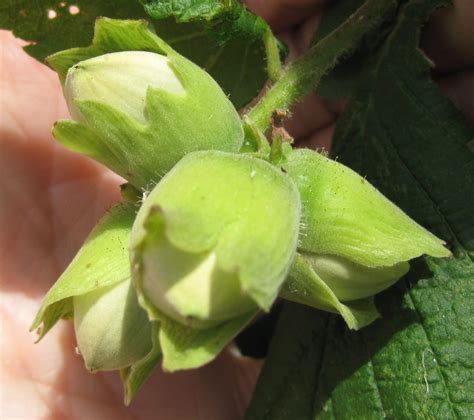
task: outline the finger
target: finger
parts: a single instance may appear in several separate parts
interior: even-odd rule
[[[329,152],[331,149],[335,128],[335,122],[332,122],[325,127],[321,129],[315,131],[305,138],[302,138],[299,142],[298,147],[304,147],[309,148],[314,150],[325,151]]]
[[[285,127],[288,132],[294,139],[298,141],[309,136],[332,123],[333,123],[337,115],[329,111],[329,110],[324,101],[314,93],[310,93],[302,102],[298,103],[291,108],[292,115],[290,119],[285,123]]]
[[[158,369],[144,386],[129,409],[131,413],[138,415],[143,412],[154,413],[160,413],[159,418],[164,420],[169,419],[218,420],[222,419],[235,420],[242,419],[252,396],[262,363],[261,361],[235,355],[228,351],[225,351],[211,363],[199,369],[169,373],[164,372]]]
[[[296,25],[300,23],[308,17],[322,11],[328,0],[246,0],[245,3],[254,13],[260,16],[267,21],[275,32],[280,32]]]

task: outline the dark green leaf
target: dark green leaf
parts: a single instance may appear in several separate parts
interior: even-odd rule
[[[246,113],[246,117],[254,123],[256,127],[264,132],[269,129],[275,109],[287,110],[296,102],[302,99],[312,89],[316,88],[324,75],[330,71],[345,57],[353,53],[359,46],[361,41],[370,33],[374,32],[397,7],[399,0],[368,0],[344,22],[318,43],[310,48],[303,56],[294,61],[281,71],[280,79],[261,97],[257,104]]]
[[[221,0],[144,0],[145,10],[152,16],[157,19],[161,19],[171,17],[175,18],[179,22],[187,22],[195,20],[202,21],[206,21],[210,22],[217,18],[224,19],[228,16],[234,16],[238,18],[238,15],[242,13],[249,14],[243,19],[251,17],[251,13],[246,11],[245,7],[239,2],[235,0],[229,0],[225,1]]]
[[[250,12],[243,4],[236,0],[145,0],[145,9],[149,15],[156,19],[163,19],[171,17],[175,18],[180,23],[193,21],[203,23],[202,28],[207,31],[214,34],[220,42],[224,42],[232,37],[236,35],[243,38],[252,39],[261,41],[265,33],[269,30],[269,26],[264,20]]]
[[[267,78],[264,47],[260,41],[253,40],[247,41],[239,38],[231,39],[222,44],[207,32],[198,24],[194,22],[177,24],[168,20],[155,23],[156,33],[166,41],[177,51],[208,71],[228,95],[234,106],[238,109],[254,98],[262,87]],[[184,33],[177,36],[177,32]]]
[[[158,19],[170,17],[174,17],[177,21],[184,22],[195,19],[203,19],[210,20],[224,11],[226,7],[221,0],[152,0],[150,1],[145,1],[145,7],[148,13]]]
[[[336,152],[340,159],[363,175],[416,220],[447,241],[452,247],[455,257],[439,260],[428,258],[418,260],[405,280],[378,297],[377,304],[383,318],[357,333],[348,331],[340,321],[329,315],[295,305],[287,305],[279,322],[268,359],[247,417],[251,419],[382,418],[404,419],[413,418],[474,418],[474,339],[472,333],[474,318],[474,156],[465,144],[474,136],[459,113],[431,81],[429,62],[417,48],[421,26],[435,7],[445,5],[445,1],[413,0],[403,7],[392,31],[375,58],[373,65],[358,88],[336,130]]]
[[[230,97],[235,106],[239,108],[255,97],[267,78],[265,58],[267,51],[268,42],[275,42],[268,25],[259,17],[247,10],[245,6],[235,0],[228,1],[220,0],[147,0],[145,4],[145,9],[151,17],[158,20],[156,25],[157,33],[179,52],[203,67],[215,78]],[[178,28],[170,18],[181,23]]]
[[[32,43],[24,48],[29,54],[40,61],[44,60],[47,56],[62,50],[74,47],[87,46],[93,37],[94,24],[97,17],[102,16],[133,19],[146,17],[142,5],[136,0],[103,0],[99,1],[91,0],[39,0],[35,1],[21,0],[6,0],[0,6],[0,28],[13,30],[14,35]],[[74,5],[77,9],[71,8]]]
[[[251,13],[237,1],[227,2],[212,0],[195,1],[150,1],[144,5],[150,16],[156,19],[154,24],[157,34],[179,52],[208,71],[222,87],[238,109],[256,96],[267,78],[266,63],[266,43],[275,41],[267,24],[260,18]],[[15,35],[32,43],[25,47],[26,52],[42,62],[47,56],[59,51],[75,47],[88,46],[93,36],[94,24],[97,17],[104,16],[111,18],[126,19],[149,18],[142,6],[137,0],[103,0],[99,1],[87,0],[68,1],[40,0],[33,2],[22,0],[11,0],[0,6],[0,28],[13,30]]]
[[[393,16],[395,9],[387,15],[384,22],[372,30],[367,31],[360,43],[356,51],[348,56],[343,58],[341,64],[328,74],[323,77],[317,88],[318,94],[326,99],[335,100],[341,99],[352,94],[360,81],[369,70],[373,64],[372,60],[374,51],[378,48],[392,28],[393,24]],[[363,4],[363,0],[345,1],[340,0],[332,3],[314,37],[311,43],[315,44],[322,39],[341,24]]]

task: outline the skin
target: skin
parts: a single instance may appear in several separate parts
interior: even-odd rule
[[[201,369],[171,375],[157,370],[129,409],[123,406],[121,385],[117,373],[100,373],[93,376],[85,370],[81,358],[75,352],[75,340],[71,323],[61,321],[38,345],[33,345],[35,338],[28,330],[43,296],[77,251],[90,230],[109,207],[120,199],[118,187],[122,180],[93,161],[68,151],[54,141],[51,135],[51,127],[55,120],[69,117],[56,74],[24,53],[21,48],[22,43],[6,31],[0,31],[0,110],[0,225],[0,355],[0,411],[5,418],[98,419],[238,419],[242,417],[252,394],[261,363],[226,351],[212,363]],[[468,0],[454,2],[463,12],[439,11],[428,27],[423,42],[442,74],[437,77],[442,88],[470,120],[474,122],[474,73],[468,69],[474,62],[474,32],[467,30],[474,16],[474,7]],[[292,47],[290,59],[303,51],[319,21],[324,2],[315,0],[254,0],[247,2],[255,11],[265,17]],[[329,148],[336,118],[343,109],[344,103],[329,104],[314,95],[309,95],[302,103],[295,106],[292,121],[287,123],[287,130],[303,145]]]

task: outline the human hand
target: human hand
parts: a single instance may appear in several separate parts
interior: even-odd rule
[[[214,362],[199,370],[172,374],[157,371],[129,409],[122,406],[122,386],[116,373],[89,374],[84,368],[82,359],[74,353],[75,342],[71,324],[63,321],[38,344],[33,347],[34,336],[27,331],[45,293],[72,258],[87,234],[107,208],[120,199],[118,187],[122,180],[94,162],[66,150],[52,139],[50,132],[54,121],[68,116],[56,74],[26,55],[11,35],[2,31],[0,41],[2,48],[0,154],[1,184],[0,225],[1,285],[0,312],[3,326],[0,341],[2,384],[2,415],[9,417],[93,418],[100,419],[136,417],[165,419],[224,419],[241,418],[252,392],[260,363],[226,352]],[[283,0],[268,2],[254,0],[250,5],[266,16],[293,46],[292,57],[306,47],[319,18],[320,2],[307,0],[291,1],[293,13],[286,12],[290,6]],[[329,146],[335,121],[342,108],[341,104],[329,104],[311,94],[295,111],[295,117],[287,129],[303,144],[314,146]],[[473,78],[472,73],[465,71],[442,79],[441,83],[465,112],[474,117],[474,106],[471,102]],[[288,24],[294,25],[309,14],[315,15],[297,30],[289,30]],[[462,69],[465,65],[453,64],[446,66],[449,71]],[[470,42],[467,37],[455,38],[459,42]],[[467,19],[464,13],[456,19]]]

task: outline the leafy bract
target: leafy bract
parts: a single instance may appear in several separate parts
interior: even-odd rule
[[[311,265],[313,269],[324,281],[341,301],[350,301],[372,296],[384,290],[393,284],[408,272],[410,266],[408,262],[404,261],[391,266],[369,267],[354,263],[348,259],[338,256],[300,252],[306,261]]]
[[[293,183],[279,170],[265,161],[248,156],[209,151],[191,153],[181,160],[162,180],[150,194],[142,206],[135,222],[131,241],[132,260],[145,271],[137,273],[138,283],[148,285],[149,292],[159,300],[170,299],[184,311],[190,310],[184,316],[200,313],[199,318],[221,319],[220,312],[228,313],[225,307],[239,300],[233,293],[229,295],[213,282],[228,281],[228,276],[236,276],[243,302],[247,296],[262,309],[269,310],[288,271],[296,251],[300,212],[299,195]],[[197,273],[208,260],[214,268],[194,285],[195,278],[188,273]],[[167,275],[157,276],[159,270],[166,270]],[[173,270],[168,265],[182,268]],[[228,285],[235,284],[233,278]]]
[[[343,317],[349,328],[357,330],[371,323],[378,317],[378,313],[373,303],[373,298],[355,300],[347,303],[343,303],[339,300],[331,289],[315,271],[304,257],[298,254],[295,260],[291,270],[280,292],[280,297],[292,301],[334,313],[338,313]]]
[[[134,204],[118,204],[102,218],[86,240],[84,244],[70,264],[45,297],[31,328],[35,329],[40,327],[40,339],[51,329],[60,318],[72,316],[73,307],[72,302],[72,297],[86,294],[121,282],[130,281],[130,269],[128,261],[128,243],[132,226],[135,216],[135,209]]]
[[[88,369],[92,371],[120,369],[130,365],[144,357],[151,349],[151,327],[144,311],[138,304],[135,291],[132,286],[128,256],[128,243],[135,214],[135,206],[131,203],[124,203],[114,207],[104,216],[86,240],[76,256],[47,294],[31,328],[38,328],[41,339],[60,318],[73,317],[78,347]]]
[[[74,318],[78,346],[88,368],[92,371],[99,370],[122,369],[122,378],[124,385],[125,401],[128,405],[151,373],[161,360],[161,351],[154,337],[158,331],[156,323],[150,323],[144,311],[138,304],[135,290],[132,286],[128,250],[131,229],[136,215],[136,206],[133,201],[117,205],[106,214],[90,234],[76,256],[45,297],[31,328],[39,328],[40,339],[53,327],[60,318]]]
[[[151,348],[151,326],[144,311],[138,304],[136,293],[131,281],[128,280],[81,295],[74,296],[73,301],[75,334],[78,347],[88,369],[93,372],[100,370],[113,370],[125,368],[140,360],[148,354]]]
[[[129,406],[133,399],[162,359],[162,354],[158,338],[159,322],[154,322],[151,322],[151,333],[152,347],[148,354],[146,355],[140,360],[121,370],[120,374],[123,385],[124,393],[124,403]]]
[[[426,254],[439,257],[451,255],[443,246],[443,242],[417,224],[378,191],[365,179],[349,168],[320,154],[307,149],[293,151],[284,167],[297,186],[301,194],[304,228],[300,236],[299,249],[309,252],[342,256],[352,261],[369,267],[390,266]]]
[[[135,221],[131,243],[131,263],[141,305],[147,310],[150,320],[160,322],[159,339],[165,369],[172,370],[196,368],[212,360],[255,315],[259,309],[268,310],[276,298],[295,255],[300,213],[299,196],[294,184],[278,169],[263,160],[248,156],[212,151],[191,153],[184,158],[161,180],[144,201]]]
[[[435,7],[445,5],[444,1],[412,0],[402,7],[391,32],[374,59],[374,64],[361,81],[337,127],[335,137],[337,157],[362,174],[417,221],[443,238],[451,246],[454,257],[438,260],[426,257],[417,261],[405,280],[375,299],[383,318],[358,332],[348,332],[335,317],[295,305],[286,305],[252,404],[247,419],[323,418],[471,418],[474,412],[474,343],[472,332],[474,317],[474,156],[466,144],[474,135],[459,113],[430,80],[430,63],[417,47],[421,26]]]
[[[173,371],[196,368],[200,367],[214,359],[232,340],[255,316],[258,311],[253,311],[216,326],[205,329],[194,329],[183,325],[161,314],[160,321],[159,341],[163,354],[163,368],[168,371]]]
[[[119,20],[103,18],[97,20],[94,38],[90,46],[63,51],[48,57],[48,62],[58,73],[65,86],[65,91],[71,113],[81,122],[60,121],[55,124],[53,135],[65,145],[73,150],[87,155],[106,165],[127,180],[138,189],[145,189],[159,180],[185,154],[195,150],[220,150],[237,153],[243,142],[243,129],[237,112],[215,81],[203,70],[176,52],[152,32],[145,21]],[[114,93],[128,84],[123,79],[123,69],[127,67],[131,84],[144,74],[139,65],[156,68],[157,57],[163,60],[164,54],[174,77],[168,84],[182,84],[182,91],[175,92],[159,87],[160,76],[153,77],[153,71],[145,72],[150,78],[148,87],[135,102],[145,102],[144,107],[138,113],[142,118],[135,118],[135,113],[127,113],[122,96],[125,92],[119,92],[119,101]],[[91,81],[94,75],[102,80],[102,87],[94,89],[95,80]],[[115,61],[121,64],[111,68],[109,61]],[[135,81],[135,85],[144,82]]]
[[[84,47],[76,47],[58,52],[47,57],[47,62],[58,74],[62,83],[64,84],[69,69],[80,62],[91,58],[100,56],[108,53],[128,51],[147,51],[165,55],[173,52],[167,43],[160,38],[156,36],[147,22],[143,20],[121,20],[105,18],[100,18],[95,21],[93,37],[89,38],[89,45]]]

